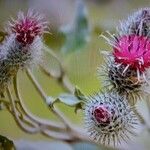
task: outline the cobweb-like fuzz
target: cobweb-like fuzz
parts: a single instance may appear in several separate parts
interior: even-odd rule
[[[126,71],[126,66],[116,63],[112,54],[108,55],[110,56],[105,57],[105,64],[99,67],[98,72],[98,78],[99,76],[101,81],[102,80],[104,86],[108,89],[112,91],[114,91],[122,95],[126,96],[130,104],[135,104],[138,99],[142,99],[143,94],[142,94],[144,91],[144,86],[145,88],[148,84],[149,78],[145,79],[146,78],[145,75],[148,76],[147,72],[143,74],[139,72],[139,74],[137,74],[137,71],[129,68]]]
[[[126,19],[127,20],[121,21],[119,28],[118,26],[118,33],[121,35],[126,35],[137,34],[135,35],[150,37],[150,8],[142,8],[135,12]]]
[[[109,33],[111,37],[111,39],[104,37],[111,45],[113,49],[113,50],[105,59],[105,65],[99,69],[100,71],[99,76],[102,76],[107,77],[103,79],[104,83],[104,86],[108,86],[112,89],[118,92],[127,96],[129,100],[132,100],[132,102],[136,102],[137,99],[142,97],[141,96],[145,89],[146,86],[147,88],[150,82],[150,80],[148,71],[150,67],[150,40],[148,37],[140,36],[135,34],[119,36],[112,35]]]
[[[120,96],[116,93],[111,92],[109,93],[98,93],[90,97],[89,96],[89,101],[85,104],[85,108],[84,112],[85,116],[85,125],[90,137],[94,140],[99,143],[105,144],[113,144],[115,145],[125,140],[125,141],[129,140],[129,136],[133,134],[135,134],[135,127],[138,123],[136,116],[125,98],[126,97]]]
[[[13,42],[6,45],[9,46],[8,51],[8,55],[7,53],[8,58],[12,64],[13,65],[15,66],[16,65],[20,67],[24,67],[34,65],[40,63],[42,54],[43,54],[42,49],[43,51],[43,40],[42,35],[46,32],[47,26],[47,22],[45,22],[43,17],[39,14],[33,11],[34,10],[29,10],[26,14],[22,12],[19,12],[18,14],[18,18],[15,20],[11,19],[14,21],[9,22],[7,30],[8,30],[9,34],[8,40],[12,38],[14,40],[9,40]]]
[[[42,36],[43,34],[46,30],[47,26],[45,21],[44,21],[42,16],[30,10],[25,14],[22,12],[19,13],[17,19],[10,22],[9,23],[7,30],[8,31],[8,35],[5,41],[4,40],[2,44],[0,47],[0,94],[4,92],[8,84],[11,80],[17,73],[19,69],[24,69],[32,67],[33,65],[37,65],[41,63],[42,59],[43,51],[43,45],[44,45]]]

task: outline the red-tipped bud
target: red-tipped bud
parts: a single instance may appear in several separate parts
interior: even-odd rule
[[[95,108],[93,108],[93,112],[92,112],[95,119],[98,123],[103,123],[101,124],[105,123],[108,124],[106,123],[110,123],[111,119],[111,115],[112,116],[108,109],[108,106],[107,108],[104,106],[99,106]]]
[[[18,16],[17,20],[16,20],[11,23],[10,24],[10,32],[15,33],[17,41],[24,45],[25,46],[33,43],[33,41],[37,36],[41,36],[46,28],[47,28],[46,24],[47,23],[43,21],[43,17],[38,14],[31,11],[27,11],[29,12],[25,15],[24,13],[20,12],[18,15]]]

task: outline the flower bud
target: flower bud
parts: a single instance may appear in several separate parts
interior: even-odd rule
[[[42,36],[45,31],[46,27],[47,29],[46,22],[44,22],[42,17],[38,14],[33,12],[34,11],[27,11],[29,12],[25,15],[24,13],[20,12],[18,16],[17,20],[13,20],[9,25],[7,30],[9,34],[8,35],[5,41],[4,40],[2,44],[0,47],[0,94],[2,94],[5,90],[11,80],[17,73],[19,69],[23,69],[35,65],[39,64],[42,60],[42,56],[43,52],[42,51],[43,45],[43,41]]]
[[[19,67],[23,67],[28,66],[28,67],[34,64],[39,64],[41,60],[41,57],[43,53],[42,51],[43,45],[43,41],[42,36],[45,31],[47,27],[47,23],[44,21],[42,16],[37,13],[34,12],[30,10],[26,13],[28,14],[25,14],[22,12],[19,13],[17,19],[12,21],[9,25],[7,30],[8,30],[10,36],[8,38],[13,39],[13,43],[8,43],[8,47],[9,47],[7,56],[14,66],[16,65]]]
[[[88,132],[91,138],[97,142],[104,144],[114,144],[114,145],[123,140],[128,140],[128,136],[135,133],[134,127],[138,122],[136,116],[128,103],[126,98],[122,96],[120,96],[116,93],[111,92],[109,93],[98,93],[93,96],[91,96],[85,105],[85,111],[84,109],[85,119],[85,124]]]
[[[8,32],[9,30],[10,34],[13,33],[16,35],[16,40],[24,46],[32,44],[35,38],[39,36],[42,36],[45,31],[45,30],[47,27],[46,22],[44,21],[42,16],[37,13],[34,12],[30,10],[26,13],[28,14],[24,14],[23,12],[20,12],[19,11],[17,20],[13,20],[10,24],[9,22]]]
[[[126,20],[122,21],[119,27],[118,26],[118,31],[120,34],[121,35],[129,35],[133,34],[141,36],[150,37],[150,32],[149,34],[150,26],[150,8],[143,8],[135,12],[131,15]]]

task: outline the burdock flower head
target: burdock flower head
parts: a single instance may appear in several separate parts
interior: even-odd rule
[[[2,44],[0,48],[0,93],[3,93],[5,88],[12,77],[16,75],[19,69],[22,69],[36,65],[40,63],[42,59],[43,49],[43,40],[42,36],[45,31],[47,27],[47,23],[44,21],[42,16],[35,12],[31,10],[29,10],[26,15],[22,12],[19,13],[17,19],[10,22],[7,28],[8,35],[6,39]]]
[[[109,83],[114,86],[112,88],[116,90],[121,94],[125,94],[129,96],[131,96],[132,100],[136,101],[138,97],[141,97],[141,93],[143,93],[143,89],[148,85],[150,80],[148,71],[150,67],[150,40],[149,36],[150,20],[150,11],[147,7],[147,9],[142,9],[133,15],[134,17],[133,16],[130,22],[128,18],[128,26],[124,26],[125,29],[126,27],[126,32],[122,33],[122,30],[120,30],[119,36],[115,35],[111,35],[112,39],[107,39],[111,45],[113,49],[113,50],[109,55],[104,68],[104,72],[107,79],[103,79],[108,82],[104,82],[106,83],[110,82]],[[135,28],[134,29],[134,31],[130,32],[131,26]],[[136,26],[132,26],[134,25],[132,24],[136,24]],[[139,28],[141,23],[141,28]]]
[[[119,143],[123,140],[128,140],[130,134],[134,134],[135,133],[134,128],[135,126],[138,122],[136,116],[127,101],[126,98],[115,93],[111,92],[109,93],[98,93],[93,96],[90,97],[89,100],[85,106],[85,111],[84,109],[85,117],[85,124],[88,132],[91,138],[97,142],[104,144],[114,144],[114,145]]]
[[[40,36],[44,33],[46,28],[47,28],[46,23],[43,19],[43,17],[37,13],[33,12],[35,11],[30,10],[26,13],[28,14],[24,14],[23,12],[19,12],[18,15],[18,16],[17,20],[13,20],[9,25],[9,29],[8,27],[10,33],[14,33],[16,36],[17,41],[23,45],[25,46],[28,45],[32,44],[36,37]]]
[[[43,41],[42,36],[45,31],[46,31],[47,27],[47,22],[45,22],[43,17],[39,14],[32,10],[29,10],[26,14],[22,12],[20,12],[18,13],[18,17],[16,20],[12,20],[9,24],[7,30],[10,36],[8,37],[13,39],[8,50],[8,56],[10,59],[11,60],[15,60],[15,64],[14,62],[12,62],[15,66],[16,64],[19,65],[21,67],[28,66],[39,63],[40,59],[42,55]]]

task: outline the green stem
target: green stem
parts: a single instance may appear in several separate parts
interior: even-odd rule
[[[55,78],[60,85],[68,92],[73,93],[74,91],[74,87],[67,76],[66,75],[65,68],[62,63],[60,59],[54,52],[54,51],[45,46],[44,49],[47,53],[55,59],[56,59],[57,63],[58,62],[60,70],[60,75],[58,76],[53,75],[53,74],[44,67],[44,65],[40,65],[40,67],[43,73],[49,77],[51,77]]]
[[[32,73],[28,68],[26,71],[26,73],[27,75],[30,80],[34,86],[35,88],[38,92],[46,104],[48,102],[46,101],[48,97],[43,90],[35,78]],[[67,129],[70,128],[70,125],[64,116],[65,115],[61,115],[60,111],[59,114],[55,107],[49,107],[54,114],[63,122]]]
[[[20,93],[19,90],[19,86],[17,77],[18,76],[14,77],[14,88],[16,96],[20,104],[20,106],[22,110],[25,114],[26,115],[33,121],[39,124],[39,125],[45,127],[43,128],[47,128],[58,131],[64,131],[65,129],[66,128],[62,126],[64,125],[60,123],[59,124],[56,122],[51,121],[43,119],[40,118],[33,115],[32,114],[32,113],[28,111],[24,103]]]
[[[8,87],[6,91],[7,91],[7,94],[11,104],[12,108],[12,114],[17,124],[20,128],[26,132],[32,134],[30,133],[34,134],[32,133],[38,133],[39,131],[39,129],[37,128],[30,127],[25,125],[20,119],[18,115],[18,113],[15,107],[15,102],[13,97],[11,93],[10,87]]]

